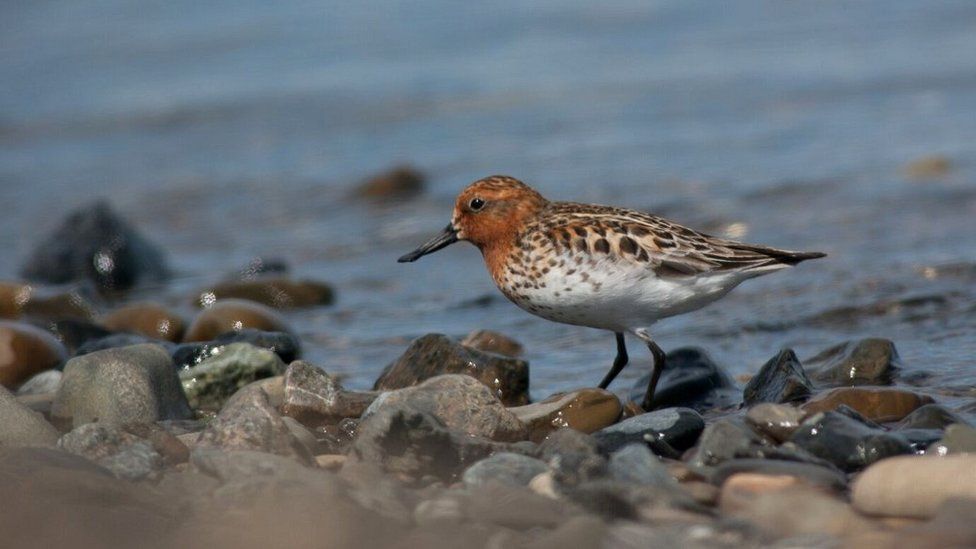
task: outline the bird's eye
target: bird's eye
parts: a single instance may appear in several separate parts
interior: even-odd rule
[[[475,198],[470,201],[469,205],[472,210],[475,211],[481,210],[485,206],[485,201],[480,198]]]

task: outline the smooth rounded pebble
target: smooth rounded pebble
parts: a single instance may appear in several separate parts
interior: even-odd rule
[[[891,458],[880,461],[867,468],[855,481],[852,488],[852,502],[855,508],[864,513],[873,515],[926,518],[933,516],[941,504],[950,499],[959,498],[976,499],[976,454],[962,454],[943,457],[927,456],[908,456]]]

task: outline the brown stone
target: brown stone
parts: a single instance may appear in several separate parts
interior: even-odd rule
[[[341,469],[347,458],[346,455],[340,454],[324,454],[316,456],[315,457],[316,464],[321,468],[332,471],[336,471]]]
[[[150,302],[143,302],[126,305],[111,312],[102,318],[102,323],[108,330],[117,331],[134,332],[148,337],[175,342],[179,341],[183,334],[184,322],[178,315],[161,304]]]
[[[568,427],[587,434],[592,433],[612,424],[618,420],[622,411],[622,406],[616,395],[606,390],[590,388],[565,393],[556,394],[540,402],[508,409],[528,427],[530,440],[538,442],[544,439],[552,432],[559,428]]]
[[[0,282],[0,318],[9,319],[16,319],[21,316],[23,305],[29,300],[32,289],[29,285],[13,282],[5,282]]]
[[[62,344],[47,332],[28,324],[11,321],[0,321],[0,384],[13,390],[37,373],[57,367],[61,362],[67,359],[67,353]]]
[[[284,320],[270,308],[257,302],[235,299],[217,301],[212,306],[201,311],[192,322],[183,338],[185,342],[208,341],[223,333],[250,328],[266,331],[291,332]]]
[[[95,307],[79,290],[62,287],[47,288],[15,282],[0,282],[0,318],[15,319],[25,316],[44,321],[77,320],[91,321],[95,315]]]
[[[902,389],[883,387],[870,387],[860,386],[836,388],[818,394],[800,407],[809,415],[837,409],[840,405],[846,405],[855,410],[870,420],[878,422],[888,422],[897,421],[903,418],[919,407],[933,402],[932,397]]]
[[[401,165],[374,176],[362,182],[355,191],[358,196],[371,199],[396,198],[404,198],[416,196],[422,192],[426,178],[421,172],[409,165]]]
[[[338,381],[323,370],[303,361],[294,361],[288,367],[284,376],[284,401],[281,407],[282,414],[293,418],[308,426],[313,428],[328,424],[333,424],[344,418],[359,418],[380,393],[374,392],[358,392],[345,390]]]
[[[309,280],[295,280],[280,276],[261,276],[254,279],[226,281],[200,291],[195,301],[195,305],[205,307],[216,301],[231,299],[242,299],[259,303],[279,309],[283,309],[331,304],[334,300],[334,289],[326,283]]]
[[[187,462],[189,458],[189,449],[186,444],[165,429],[153,423],[138,423],[121,426],[123,431],[146,440],[152,445],[153,449],[161,455],[166,465],[174,465]]]
[[[467,335],[460,343],[468,347],[480,350],[514,358],[518,358],[522,355],[524,350],[522,345],[517,341],[503,334],[489,330],[475,330]]]
[[[852,503],[861,512],[873,515],[927,518],[933,516],[942,504],[953,498],[976,499],[976,454],[960,454],[942,457],[934,456],[905,456],[886,459],[869,466],[855,481],[852,487]]]
[[[747,472],[732,474],[722,485],[719,500],[720,507],[726,512],[733,512],[744,507],[760,495],[794,488],[800,484],[802,480],[790,475],[771,475]]]
[[[919,158],[907,164],[903,169],[904,174],[911,179],[934,179],[943,177],[949,173],[952,169],[952,162],[948,157],[940,155],[932,155]]]

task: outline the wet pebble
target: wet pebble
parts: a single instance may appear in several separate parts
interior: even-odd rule
[[[660,459],[652,453],[645,444],[635,443],[626,446],[614,452],[609,458],[607,470],[609,477],[617,481],[632,485],[645,485],[671,489],[676,486],[676,482]]]
[[[549,470],[546,463],[538,459],[514,453],[500,452],[477,462],[466,470],[462,476],[462,480],[466,486],[478,486],[493,482],[516,486],[527,486],[534,477]]]
[[[477,350],[462,345],[441,334],[429,334],[413,341],[405,352],[395,361],[386,367],[374,385],[374,390],[393,390],[415,385],[426,379],[443,374],[462,374],[470,376],[478,380],[494,392],[506,406],[519,406],[529,403],[528,391],[529,373],[528,362]]]
[[[743,457],[757,457],[755,447],[768,445],[761,437],[745,426],[729,420],[720,420],[706,426],[700,437],[689,458],[688,463],[692,468],[701,468],[719,465],[726,460]]]
[[[36,374],[59,366],[67,357],[67,353],[63,345],[47,332],[28,324],[12,321],[0,321],[0,385],[11,389],[15,389]]]
[[[0,318],[13,319],[24,317],[34,321],[48,323],[68,319],[90,321],[95,317],[96,308],[92,301],[96,298],[94,288],[86,285],[49,286],[39,286],[14,282],[0,282]]]
[[[852,487],[852,502],[859,511],[874,515],[916,517],[922,518],[931,517],[942,503],[953,498],[976,499],[976,455],[968,454],[942,457],[922,456],[908,456],[882,460],[869,467],[857,477]]]
[[[54,420],[75,426],[96,421],[120,424],[150,422],[168,419],[188,419],[192,414],[168,353],[158,345],[145,344],[105,350],[73,358],[65,365],[63,377],[53,404],[51,413]]]
[[[450,374],[429,378],[419,385],[382,393],[364,413],[364,419],[383,409],[408,409],[420,411],[434,416],[450,429],[470,435],[500,441],[523,441],[527,435],[526,426],[484,385],[470,376]]]
[[[969,424],[962,417],[940,405],[936,404],[926,404],[916,409],[902,419],[895,427],[900,430],[905,429],[944,429],[949,425],[956,423],[963,424]]]
[[[784,403],[804,400],[812,393],[813,387],[797,357],[791,349],[784,349],[764,364],[756,375],[749,381],[744,390],[743,396],[746,406],[761,402]]]
[[[509,408],[528,428],[530,440],[539,442],[556,429],[569,428],[585,433],[591,433],[613,424],[621,416],[622,406],[616,395],[608,391],[600,389],[582,389],[567,393],[554,395],[540,402]]]
[[[761,403],[749,408],[746,414],[746,421],[757,430],[777,441],[782,442],[788,439],[807,415],[803,410],[788,404]]]
[[[834,386],[869,385],[889,385],[901,370],[901,364],[898,353],[892,341],[880,338],[867,338],[848,341],[827,349],[805,361],[810,378],[819,383]]]
[[[655,392],[652,409],[658,409],[677,406],[692,408],[699,412],[733,405],[740,402],[741,394],[730,375],[721,367],[714,362],[706,352],[698,348],[681,348],[669,352]],[[642,402],[650,377],[650,373],[639,379],[634,385],[630,395],[631,401]]]
[[[375,392],[359,392],[346,390],[335,378],[323,370],[303,361],[295,361],[288,365],[284,378],[284,401],[281,407],[282,414],[293,418],[310,427],[336,423],[343,418],[359,418],[379,394]]]
[[[210,341],[221,335],[231,331],[239,331],[249,328],[270,332],[282,332],[291,333],[290,329],[283,319],[272,309],[264,305],[250,301],[236,299],[220,300],[198,313],[187,329],[182,341],[189,342]]]
[[[50,283],[63,283],[81,280],[91,280],[102,291],[111,292],[129,289],[138,283],[162,281],[169,277],[169,271],[162,250],[147,240],[124,220],[104,201],[98,201],[70,212],[56,230],[37,244],[21,269],[21,274],[28,280]]]
[[[176,346],[172,352],[173,358],[178,368],[186,368],[197,364],[217,354],[223,346],[233,343],[247,343],[257,347],[268,349],[278,355],[286,364],[298,359],[301,355],[301,347],[299,339],[290,333],[282,332],[271,332],[248,328],[240,330],[229,331],[219,335],[210,341],[195,343],[186,343]]]
[[[817,394],[802,406],[803,410],[809,414],[826,411],[834,410],[843,405],[849,407],[870,420],[881,423],[891,422],[900,420],[920,407],[933,402],[932,398],[926,395],[903,389],[884,387],[842,387],[833,389]]]
[[[267,349],[256,347],[247,343],[233,343],[221,347],[218,353],[194,366],[179,371],[179,376],[183,389],[192,408],[215,411],[220,409],[226,400],[243,387],[257,380],[283,374],[286,366],[276,354]]]
[[[751,458],[726,460],[715,468],[709,478],[714,484],[721,485],[731,476],[741,473],[748,473],[758,475],[795,477],[812,486],[817,486],[837,491],[841,491],[846,488],[847,482],[845,474],[835,468],[812,464],[793,461]]]
[[[184,323],[181,317],[163,305],[153,302],[142,302],[126,305],[116,309],[102,317],[101,324],[111,331],[137,333],[151,338],[173,342],[180,341],[184,328]]]
[[[594,436],[602,452],[609,454],[633,442],[645,442],[660,441],[677,451],[683,451],[693,446],[705,428],[705,422],[699,413],[689,408],[666,408],[632,417],[596,432]]]
[[[24,406],[6,389],[0,386],[0,446],[54,446],[58,439],[59,433],[42,415]]]
[[[268,275],[241,280],[225,281],[203,289],[198,292],[195,301],[196,306],[206,307],[223,300],[238,299],[254,302],[278,309],[286,309],[327,305],[332,304],[335,298],[333,288],[326,283],[310,280],[296,280],[282,276],[266,276]]]
[[[489,330],[475,330],[463,338],[460,343],[465,346],[486,352],[494,353],[513,358],[518,358],[523,354],[524,350],[522,345],[517,341],[501,333]]]
[[[864,424],[841,413],[829,411],[815,414],[803,422],[790,438],[791,442],[818,457],[827,460],[846,472],[853,472],[884,458],[913,452],[908,440],[896,433],[883,431]]]

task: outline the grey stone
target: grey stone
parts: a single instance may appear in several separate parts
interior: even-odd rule
[[[485,352],[462,345],[441,334],[428,334],[412,342],[402,356],[385,368],[374,386],[374,390],[390,390],[413,386],[429,378],[445,374],[461,374],[471,376],[485,385],[507,406],[519,406],[529,403],[528,389],[529,375],[528,363],[521,360]]]
[[[19,396],[52,393],[56,392],[60,384],[63,374],[60,370],[49,370],[34,375],[18,388],[16,394]]]
[[[345,418],[360,418],[379,393],[374,392],[356,392],[347,390],[333,377],[323,370],[303,361],[296,361],[289,364],[284,376],[284,401],[281,408],[282,413],[312,427],[328,424],[334,424]]]
[[[741,400],[741,394],[734,381],[726,371],[714,362],[704,350],[697,348],[680,348],[667,353],[665,365],[659,380],[652,403],[653,409],[659,409],[671,407],[688,407],[700,412],[717,408],[722,408],[738,404]],[[636,402],[642,402],[651,374],[644,375],[634,384],[630,398]]]
[[[190,404],[193,408],[207,410],[219,410],[226,400],[243,387],[257,380],[283,374],[286,366],[274,352],[245,343],[231,343],[220,348],[216,354],[189,368],[180,370],[179,377]]]
[[[547,463],[553,473],[554,478],[562,485],[575,485],[585,481],[605,476],[607,468],[607,459],[600,453],[597,441],[594,437],[574,430],[565,428],[556,430],[545,439],[538,448],[538,457]]]
[[[841,491],[847,487],[846,475],[836,468],[794,461],[751,458],[727,460],[717,466],[709,478],[710,482],[716,485],[721,485],[729,477],[735,474],[745,472],[772,475],[787,475],[800,478],[813,485]]]
[[[702,434],[689,461],[690,466],[699,468],[717,465],[724,461],[739,457],[752,457],[756,454],[755,447],[764,445],[764,442],[760,436],[740,424],[727,420],[720,420],[707,426]]]
[[[913,452],[910,443],[903,437],[893,432],[886,432],[869,426],[837,412],[817,413],[806,420],[791,436],[790,441],[813,454],[834,464],[842,470],[849,472],[855,471],[883,458]]]
[[[617,481],[633,485],[647,485],[665,488],[673,488],[677,486],[675,479],[671,476],[666,466],[648,448],[645,444],[636,443],[626,446],[610,455],[608,469],[609,477]]]
[[[887,385],[893,381],[901,367],[899,356],[893,342],[883,338],[867,338],[848,341],[827,349],[805,361],[810,377],[815,381],[831,386],[874,385]]]
[[[596,432],[593,436],[603,453],[611,453],[633,442],[642,442],[661,441],[677,451],[682,451],[693,446],[706,426],[700,414],[691,408],[678,408],[661,409],[635,416]]]
[[[947,427],[943,436],[940,440],[928,448],[926,453],[938,455],[969,453],[976,453],[976,429],[968,425],[958,424],[954,424]]]
[[[943,429],[952,424],[959,424],[968,425],[968,422],[960,416],[938,404],[927,404],[916,409],[897,423],[895,428],[899,430],[910,429]]]
[[[812,392],[813,387],[794,352],[790,349],[784,349],[764,364],[758,373],[749,381],[744,390],[743,396],[746,406],[762,402],[784,403],[801,401],[807,398]]]
[[[547,465],[540,460],[519,454],[501,452],[479,461],[467,469],[462,476],[462,480],[466,486],[477,486],[493,482],[517,486],[527,486],[534,477],[548,470]]]
[[[746,421],[756,429],[777,441],[781,442],[787,440],[798,427],[807,414],[802,410],[789,404],[760,403],[749,408],[746,414]]]
[[[419,385],[384,393],[372,403],[362,416],[366,418],[384,408],[407,408],[428,413],[436,417],[448,428],[470,435],[501,441],[516,441],[524,439],[528,436],[526,427],[513,413],[509,411],[489,389],[473,378],[465,375],[443,375],[428,379]]]
[[[160,346],[151,343],[100,351],[69,360],[64,369],[64,375],[52,407],[52,418],[77,426],[95,421],[117,424],[154,422],[160,420],[189,418],[192,414],[168,353]]]
[[[0,446],[55,446],[59,437],[59,433],[52,425],[47,422],[41,414],[31,410],[17,401],[16,397],[5,388],[0,385]]]
[[[88,458],[109,470],[116,476],[128,480],[139,480],[147,478],[155,478],[164,465],[163,457],[153,448],[152,444],[111,424],[89,423],[76,428],[62,436],[58,442],[58,446],[65,451]]]

